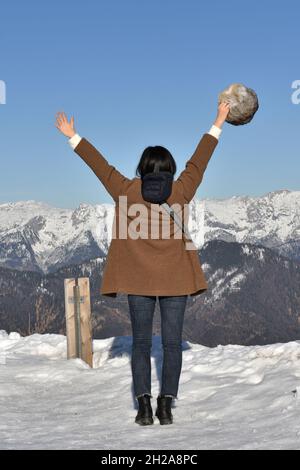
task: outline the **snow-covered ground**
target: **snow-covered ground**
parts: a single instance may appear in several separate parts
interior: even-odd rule
[[[7,449],[300,449],[300,341],[266,346],[247,347],[232,345],[212,349],[186,342],[183,343],[183,364],[178,397],[173,406],[174,424],[161,427],[156,418],[153,426],[140,426],[133,422],[137,411],[133,394],[130,363],[131,336],[117,337],[94,341],[94,369],[90,368],[79,359],[66,360],[66,338],[61,335],[34,335],[24,338],[15,333],[0,332],[0,449]],[[161,368],[162,351],[159,337],[153,337],[152,374],[152,401],[154,412]]]

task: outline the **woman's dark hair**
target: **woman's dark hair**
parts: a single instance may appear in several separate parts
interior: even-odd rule
[[[143,152],[140,159],[139,163],[136,169],[136,175],[142,177],[147,174],[154,171],[155,162],[159,161],[158,171],[170,171],[174,175],[176,172],[176,163],[172,155],[169,150],[162,146],[148,146]]]

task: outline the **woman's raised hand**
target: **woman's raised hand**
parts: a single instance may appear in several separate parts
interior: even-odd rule
[[[61,132],[66,136],[69,138],[73,137],[76,133],[74,126],[74,117],[72,116],[70,120],[70,122],[68,122],[66,115],[64,112],[58,112],[56,115],[56,121],[55,125],[59,130]]]
[[[228,102],[222,101],[218,106],[218,111],[216,119],[214,124],[218,127],[221,128],[225,121],[230,110],[230,106]]]

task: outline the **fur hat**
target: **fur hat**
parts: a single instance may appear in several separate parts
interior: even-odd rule
[[[230,110],[227,117],[226,122],[227,122],[233,125],[243,125],[249,123],[252,119],[259,107],[258,99],[255,91],[239,83],[234,83],[227,88],[219,94],[218,100],[219,104],[223,101],[228,102],[230,106]]]

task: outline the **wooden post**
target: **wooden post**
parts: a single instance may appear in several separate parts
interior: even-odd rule
[[[81,334],[81,345],[82,359],[90,365],[90,367],[93,367],[92,337],[91,318],[90,288],[89,280],[88,276],[84,278],[78,278],[79,283],[80,295],[83,296],[84,301],[80,305]]]
[[[89,282],[89,278],[69,278],[64,280],[65,307],[67,338],[67,359],[79,357],[92,367],[93,367],[92,337],[91,320],[90,289]]]

